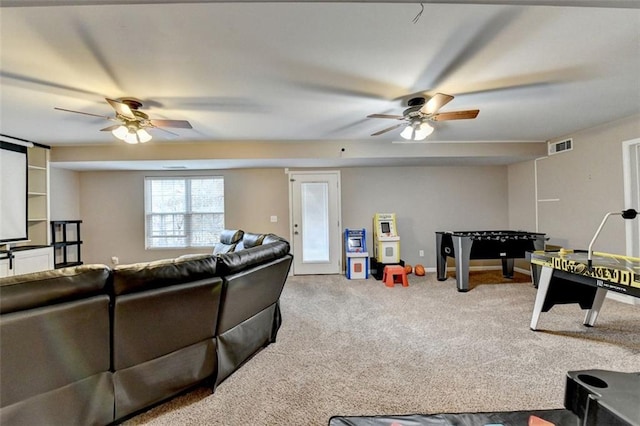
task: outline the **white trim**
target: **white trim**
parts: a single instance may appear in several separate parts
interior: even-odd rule
[[[624,198],[625,209],[632,208],[639,209],[640,205],[632,206],[634,196],[633,198],[632,190],[634,187],[631,182],[631,175],[632,171],[631,162],[633,149],[632,146],[640,144],[640,138],[629,140],[622,142],[622,150]],[[634,225],[629,221],[625,221],[626,237],[626,252],[627,256],[632,256],[633,238],[634,238],[633,231]]]
[[[468,271],[485,271],[502,270],[502,266],[470,266]],[[518,272],[527,275],[531,275],[530,269],[524,269],[516,266],[514,268],[514,272]],[[435,273],[437,272],[436,267],[427,267],[424,271]],[[448,272],[452,271],[455,272],[455,266],[453,267],[447,267],[446,270]]]
[[[291,251],[294,252],[293,223],[294,223],[293,200],[293,190],[292,175],[334,175],[337,179],[337,197],[336,201],[337,207],[337,218],[338,224],[336,237],[340,247],[342,247],[342,213],[341,200],[342,196],[341,189],[341,174],[340,170],[292,170],[289,168],[285,168],[284,171],[287,175],[289,192],[289,221],[290,225],[289,232],[289,240],[292,245]],[[338,269],[344,273],[345,267],[342,260],[342,252],[337,253],[338,259]],[[290,275],[295,275],[294,267],[290,268]]]
[[[537,158],[534,161],[534,186],[535,208],[535,232],[539,232],[539,209],[538,205],[541,200],[539,200],[538,191],[538,161],[548,158],[547,156],[543,157]]]
[[[632,147],[640,144],[640,138],[636,138],[631,140],[623,141],[622,144],[623,180],[624,200],[625,209],[631,208],[640,209],[639,205],[632,206],[634,198],[632,192],[634,186],[631,182],[632,166],[631,168],[632,154],[635,151]],[[626,256],[632,256],[633,252],[634,225],[633,221],[638,221],[639,219],[625,220]],[[607,294],[607,298],[621,302],[636,305],[640,305],[640,299],[609,291]],[[640,146],[635,148],[640,150]]]
[[[12,139],[7,138],[2,140],[3,142],[21,146],[29,148],[33,148],[34,144],[31,142],[23,141],[11,138]]]
[[[341,177],[340,170],[324,170],[320,171],[298,170],[292,170],[289,168],[285,168],[284,172],[287,176],[288,181],[289,197],[289,223],[292,224],[293,222],[293,187],[291,184],[291,176],[294,174],[336,174],[338,179],[338,194],[339,196],[337,201],[338,205],[338,219],[341,225],[342,224],[341,213]],[[289,241],[293,241],[293,231],[292,226],[290,226],[289,233]],[[342,237],[340,234],[340,242]]]
[[[607,291],[606,298],[609,299],[614,300],[618,302],[634,305],[640,305],[638,301],[639,299],[632,296],[626,295],[619,293],[611,291]]]

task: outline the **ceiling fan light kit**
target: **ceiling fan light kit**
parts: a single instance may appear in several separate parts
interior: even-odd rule
[[[433,132],[434,128],[427,123],[415,120],[401,132],[400,136],[407,140],[411,140],[415,141],[420,140],[424,140]]]
[[[402,115],[376,114],[371,114],[366,117],[371,118],[378,118],[400,120],[404,122],[379,131],[372,134],[371,136],[377,136],[402,126],[406,126],[400,134],[404,139],[413,141],[424,140],[432,133],[434,129],[428,122],[433,121],[441,121],[467,119],[475,119],[480,110],[470,110],[439,113],[439,109],[451,101],[454,97],[450,95],[437,93],[427,100],[422,97],[415,97],[408,100],[408,108],[404,110]]]
[[[144,129],[140,128],[133,124],[128,125],[130,126],[121,125],[112,130],[111,133],[117,138],[129,144],[145,143],[151,140],[152,136]]]
[[[132,98],[121,98],[117,100],[106,98],[107,103],[115,110],[115,117],[104,116],[95,114],[55,107],[54,109],[69,112],[103,118],[111,121],[120,122],[118,124],[101,129],[101,131],[109,131],[118,139],[130,144],[146,143],[152,139],[152,135],[145,129],[150,128],[157,128],[175,135],[173,132],[163,129],[163,127],[192,128],[188,121],[180,120],[150,119],[147,114],[138,109],[143,105],[139,100]]]

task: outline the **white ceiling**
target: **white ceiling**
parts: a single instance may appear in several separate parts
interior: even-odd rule
[[[109,133],[98,130],[113,123],[99,118],[53,110],[54,106],[101,115],[114,115],[104,98],[134,97],[141,100],[149,117],[188,120],[194,129],[176,129],[177,137],[154,129],[152,144],[246,141],[338,142],[365,141],[385,142],[385,149],[401,150],[398,129],[373,138],[370,134],[396,123],[391,120],[365,118],[370,113],[401,114],[409,94],[442,92],[456,96],[442,111],[481,109],[476,120],[437,122],[430,142],[503,142],[541,142],[603,123],[640,113],[640,2],[634,0],[584,1],[456,1],[423,2],[424,10],[419,2],[286,2],[2,0],[0,11],[0,132],[55,147],[122,144]],[[233,161],[245,168],[247,159],[239,154]],[[461,153],[460,162],[472,161]]]

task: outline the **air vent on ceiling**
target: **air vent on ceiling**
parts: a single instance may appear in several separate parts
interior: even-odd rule
[[[572,139],[568,139],[555,142],[548,142],[548,155],[552,155],[567,151],[569,151],[573,149]]]

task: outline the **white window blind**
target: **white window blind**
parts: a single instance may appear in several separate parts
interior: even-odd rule
[[[224,227],[224,178],[220,176],[196,176],[192,177],[145,177],[145,224],[146,248],[171,248],[210,247],[219,241],[219,236]]]

